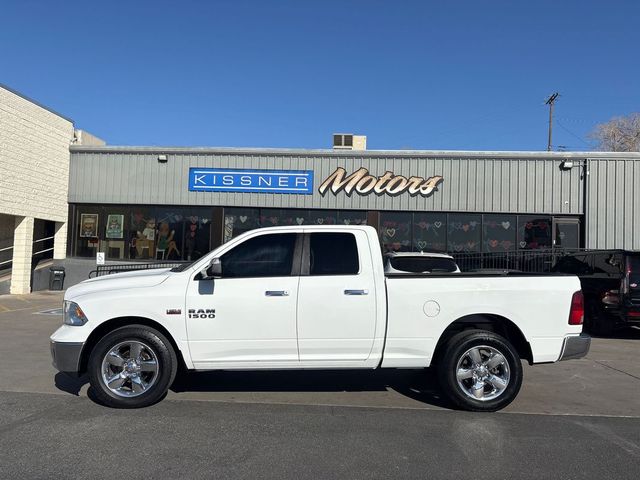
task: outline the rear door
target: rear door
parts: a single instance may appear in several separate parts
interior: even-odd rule
[[[374,341],[376,321],[376,296],[372,260],[366,232],[357,230],[352,232],[334,231],[305,232],[298,296],[297,318],[298,328],[298,345],[300,361],[338,362],[343,361],[364,361],[369,357]]]

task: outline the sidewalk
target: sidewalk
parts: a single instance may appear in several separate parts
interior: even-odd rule
[[[4,313],[43,308],[41,309],[61,307],[64,291],[43,291],[22,295],[0,295],[0,313]]]

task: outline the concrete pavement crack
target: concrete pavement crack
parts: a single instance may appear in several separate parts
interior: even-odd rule
[[[640,380],[640,377],[634,375],[624,371],[611,366],[599,361],[595,360],[594,361],[594,362],[600,365],[618,372],[629,376],[637,380]]]

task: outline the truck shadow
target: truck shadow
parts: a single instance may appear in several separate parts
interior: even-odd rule
[[[438,385],[435,373],[429,369],[413,370],[396,370],[391,369],[375,371],[351,370],[259,371],[222,371],[200,372],[179,372],[171,388],[173,392],[334,392],[382,392],[391,390],[425,404],[447,408],[454,408],[442,394]]]
[[[172,392],[209,392],[213,393],[254,392],[320,392],[378,392],[393,391],[424,404],[451,409],[455,408],[440,391],[435,373],[432,369],[400,370],[356,370],[254,371],[220,371],[198,372],[179,371],[171,388]],[[87,376],[73,377],[59,372],[54,378],[56,388],[67,393],[77,396],[88,382]],[[90,387],[87,393],[90,399],[96,401]]]

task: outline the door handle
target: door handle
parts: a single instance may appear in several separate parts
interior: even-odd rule
[[[277,291],[273,290],[275,291],[266,291],[265,294],[267,296],[272,296],[270,297],[279,296],[289,296],[289,291],[283,291],[285,290]]]
[[[368,295],[368,290],[364,289],[359,290],[357,289],[346,289],[348,290],[344,290],[344,294],[347,295]]]

